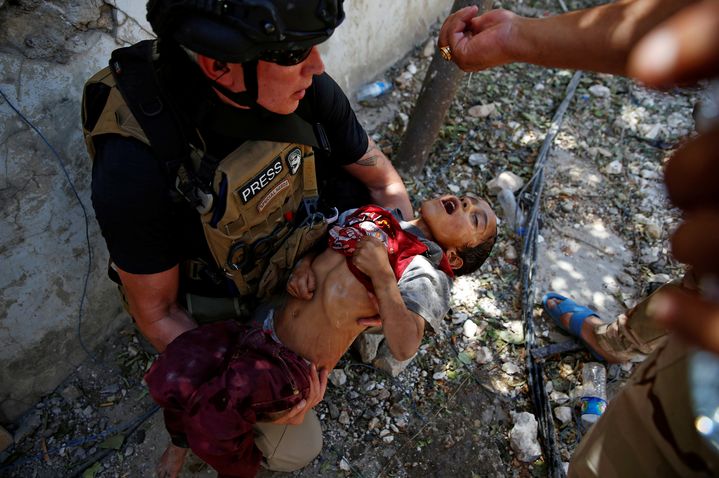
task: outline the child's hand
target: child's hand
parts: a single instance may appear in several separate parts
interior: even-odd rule
[[[391,274],[394,280],[394,275],[391,268],[387,251],[383,242],[376,238],[369,236],[363,236],[357,243],[352,259],[353,264],[362,272],[368,276],[373,280],[383,274]]]
[[[288,279],[286,289],[288,293],[297,298],[305,300],[311,300],[313,296],[313,293],[316,288],[316,277],[311,267],[312,259],[311,257],[305,257],[300,260],[293,270]]]

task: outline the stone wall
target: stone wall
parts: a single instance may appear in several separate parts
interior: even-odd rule
[[[107,251],[93,216],[89,193],[91,165],[81,140],[79,101],[84,80],[105,65],[112,50],[152,36],[144,17],[144,2],[128,0],[53,0],[0,0],[0,89],[47,138],[60,155],[66,171],[44,142],[0,99],[0,364],[0,423],[14,420],[41,396],[52,390],[86,356],[78,337],[78,312],[90,257],[92,261],[82,316],[82,337],[88,349],[95,347],[129,319],[122,311],[113,285],[106,278]],[[348,92],[374,77],[419,42],[426,40],[429,26],[447,11],[451,2],[438,0],[387,2],[380,0],[355,0],[347,3],[347,20],[329,42],[321,47],[329,71]]]

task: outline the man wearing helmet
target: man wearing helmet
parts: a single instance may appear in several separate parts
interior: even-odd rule
[[[327,39],[344,18],[341,0],[306,0],[291,2],[276,0],[207,0],[149,0],[147,17],[159,38],[114,51],[109,66],[87,81],[83,102],[83,124],[88,151],[93,158],[92,197],[96,215],[109,250],[114,278],[121,286],[128,310],[143,334],[159,352],[182,333],[195,327],[198,320],[236,318],[259,293],[268,293],[320,233],[324,217],[315,207],[318,202],[343,209],[369,202],[400,210],[410,220],[413,212],[401,177],[359,124],[344,93],[326,73],[316,45]],[[321,400],[326,386],[327,370],[313,375],[310,397],[274,424],[263,424],[257,431],[269,468],[286,471],[302,467],[314,458],[321,447],[321,429],[311,408]],[[176,474],[178,460],[166,455],[163,473]],[[171,454],[185,456],[175,447],[169,448]]]

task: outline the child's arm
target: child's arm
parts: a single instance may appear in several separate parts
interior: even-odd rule
[[[366,235],[358,243],[352,261],[359,270],[369,276],[374,287],[384,334],[391,353],[398,360],[406,360],[410,358],[417,352],[423,335],[425,320],[417,314],[407,309],[400,293],[394,273],[390,265],[386,249],[383,243],[377,239]]]

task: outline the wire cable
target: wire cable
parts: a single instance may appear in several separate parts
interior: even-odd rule
[[[87,251],[87,267],[83,281],[83,286],[78,311],[77,333],[80,344],[86,354],[95,362],[100,362],[84,343],[81,332],[82,317],[84,305],[87,293],[87,289],[92,267],[92,252],[89,229],[89,218],[87,210],[61,156],[44,135],[9,99],[4,92],[0,89],[0,95],[8,105],[24,123],[34,131],[42,140],[55,157],[77,201],[82,211],[85,229],[85,239]]]

